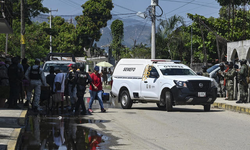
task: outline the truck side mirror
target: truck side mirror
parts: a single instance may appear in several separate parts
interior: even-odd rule
[[[160,75],[156,72],[151,72],[150,76],[151,74],[151,77],[158,78],[159,76]]]

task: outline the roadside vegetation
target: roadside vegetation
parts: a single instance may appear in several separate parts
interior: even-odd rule
[[[198,14],[192,14],[188,13],[187,15],[193,22],[190,24],[185,23],[181,16],[175,15],[169,18],[162,19],[157,27],[156,40],[156,58],[163,59],[169,59],[180,60],[186,64],[190,64],[191,52],[191,33],[192,35],[192,40],[193,58],[194,62],[212,62],[216,60],[221,61],[226,58],[226,42],[236,41],[250,39],[250,17],[249,6],[250,0],[215,0],[222,6],[219,12],[219,18],[211,17],[207,18]],[[102,36],[100,29],[107,26],[107,21],[112,18],[111,11],[114,6],[111,0],[89,0],[82,5],[83,10],[81,15],[74,18],[77,22],[76,26],[68,22],[63,18],[58,16],[52,18],[52,29],[49,28],[49,22],[40,23],[31,21],[31,17],[35,17],[41,14],[49,12],[48,8],[43,7],[42,0],[27,0],[25,6],[27,8],[26,15],[26,27],[25,31],[26,43],[26,57],[31,60],[35,58],[44,58],[49,51],[50,42],[50,35],[53,35],[53,52],[62,52],[73,53],[77,56],[87,56],[86,49],[90,48],[91,54],[96,53],[103,55],[106,50],[96,47],[96,43]],[[150,58],[151,49],[150,45],[146,45],[142,43],[136,43],[131,47],[126,47],[122,44],[124,35],[123,22],[119,20],[112,21],[111,29],[113,41],[110,44],[111,53],[117,61],[122,58]],[[21,37],[20,32],[20,1],[14,0],[13,3],[13,27],[14,33],[9,35],[8,42],[8,53],[12,55],[20,55],[20,41]],[[5,52],[5,42],[0,42],[0,52]],[[0,40],[5,41],[6,35],[0,33]]]

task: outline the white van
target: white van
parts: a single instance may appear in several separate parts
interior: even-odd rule
[[[179,105],[203,105],[205,111],[210,111],[210,105],[216,100],[217,96],[217,89],[215,81],[211,78],[196,75],[194,71],[187,66],[183,64],[176,64],[170,60],[148,59],[121,59],[116,66],[113,75],[113,83],[111,91],[111,95],[118,98],[118,100],[121,104],[122,108],[127,109],[131,108],[133,103],[140,102],[145,103],[149,102],[156,103],[159,108],[169,111],[172,109],[172,106]]]

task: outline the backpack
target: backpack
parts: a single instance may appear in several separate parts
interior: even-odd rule
[[[77,84],[84,86],[86,86],[88,82],[88,74],[85,72],[80,72],[77,76]]]

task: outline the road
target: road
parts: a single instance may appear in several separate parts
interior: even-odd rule
[[[184,150],[235,150],[239,149],[244,150],[250,149],[250,115],[242,114],[235,112],[225,111],[220,109],[212,108],[210,112],[204,112],[202,106],[175,106],[173,111],[171,112],[162,111],[157,108],[155,104],[134,104],[131,109],[122,109],[118,107],[116,108],[109,108],[106,113],[99,113],[98,109],[92,116],[88,117],[93,120],[102,120],[105,122],[93,124],[93,123],[82,124],[82,126],[94,129],[108,137],[108,140],[104,143],[100,144],[101,149],[151,149]]]

